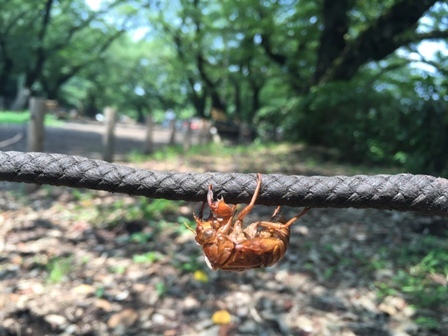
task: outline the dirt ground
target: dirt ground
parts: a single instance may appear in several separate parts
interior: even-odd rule
[[[0,335],[297,335],[395,335],[448,335],[448,306],[432,313],[441,325],[437,330],[423,329],[416,323],[417,313],[408,297],[399,292],[380,296],[376,282],[393,278],[394,267],[388,264],[374,268],[374,263],[386,249],[418,244],[423,237],[414,228],[429,218],[412,214],[386,211],[345,209],[313,209],[292,227],[290,246],[282,261],[270,268],[237,273],[209,271],[191,232],[185,229],[184,222],[191,222],[193,211],[198,212],[200,205],[196,203],[153,201],[122,195],[44,186],[32,195],[26,196],[10,183],[0,182]],[[101,151],[98,146],[101,136],[96,130],[74,125],[53,129],[46,141],[47,151],[99,158]],[[142,163],[140,167],[171,170],[245,170],[240,158],[222,159],[180,158],[164,162],[156,161]],[[139,128],[128,128],[117,143],[117,156],[124,155],[131,149],[140,148],[144,133]],[[247,219],[247,223],[270,217],[273,207],[257,206]],[[259,172],[280,172],[266,162],[259,165]],[[305,167],[296,165],[289,173],[308,174]],[[286,208],[282,211],[287,218],[295,215],[300,209]],[[18,143],[4,150],[23,150],[23,144]],[[0,140],[7,138],[4,128],[0,127]],[[143,210],[147,216],[141,218],[132,214]],[[162,146],[166,132],[161,131],[159,141]],[[312,173],[322,172],[317,166]],[[8,129],[12,137],[16,130]]]

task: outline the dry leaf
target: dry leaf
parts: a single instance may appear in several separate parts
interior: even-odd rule
[[[113,329],[116,328],[121,325],[125,327],[129,327],[134,324],[137,320],[138,318],[138,314],[135,310],[131,309],[127,308],[129,309],[124,309],[123,311],[113,314],[109,319],[107,323],[109,327]]]
[[[214,313],[212,317],[212,321],[216,324],[229,324],[231,321],[231,317],[230,313],[226,310],[219,310]]]
[[[208,282],[208,276],[205,272],[198,270],[194,272],[194,277],[196,281],[205,283]]]

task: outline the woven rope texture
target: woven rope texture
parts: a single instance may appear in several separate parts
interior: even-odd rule
[[[227,203],[249,203],[256,186],[256,174],[188,173],[153,171],[137,169],[122,165],[76,156],[57,154],[13,152],[0,152],[0,180],[8,181],[92,189],[173,200],[198,201],[205,201],[208,187],[212,183],[216,197],[224,196]],[[364,175],[348,176],[291,176],[267,174],[262,176],[262,187],[257,203],[267,205],[277,205],[346,208],[371,208],[410,211],[444,216],[448,216],[448,180],[431,176],[406,174],[368,176]]]

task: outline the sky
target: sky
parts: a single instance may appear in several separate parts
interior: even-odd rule
[[[85,0],[88,5],[94,10],[98,10],[102,1],[100,0]]]

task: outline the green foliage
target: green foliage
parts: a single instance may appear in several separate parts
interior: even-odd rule
[[[98,287],[95,292],[95,296],[98,298],[100,298],[104,297],[105,291],[105,287],[103,286],[99,287]]]
[[[165,296],[167,289],[167,288],[164,282],[157,282],[155,285],[156,292],[159,297],[161,297]]]
[[[126,267],[124,266],[114,266],[110,268],[111,271],[116,274],[124,274],[126,271]]]
[[[129,240],[131,242],[139,244],[146,244],[146,243],[154,238],[154,233],[152,232],[138,232],[130,235]]]
[[[444,51],[428,56],[420,42],[428,39],[445,43],[444,36],[448,7],[441,0],[431,7],[431,2],[381,1],[343,1],[336,8],[331,1],[320,2],[236,1],[169,1],[161,2],[117,0],[102,2],[98,10],[94,10],[83,0],[43,2],[36,5],[34,1],[0,0],[0,95],[13,101],[18,87],[27,87],[34,93],[56,99],[64,105],[79,108],[91,117],[106,106],[115,106],[119,112],[141,121],[150,114],[159,119],[167,109],[173,109],[179,118],[187,118],[195,116],[245,122],[256,127],[260,135],[270,138],[272,132],[280,130],[291,140],[337,148],[345,159],[373,164],[398,164],[408,171],[448,175],[448,123],[445,111],[448,107],[447,76],[448,61]],[[155,153],[159,160],[173,154]]]
[[[448,159],[448,119],[445,112],[448,108],[448,102],[434,97],[448,97],[447,88],[439,84],[437,78],[428,77],[426,81],[407,83],[410,69],[391,75],[382,75],[379,80],[375,72],[365,72],[348,82],[331,82],[313,87],[306,98],[298,99],[283,112],[286,118],[285,135],[291,139],[322,145],[338,149],[341,157],[355,163],[393,164],[402,167],[410,172],[448,175],[447,165]],[[271,113],[265,112],[265,119],[275,118],[276,113],[274,109]],[[416,97],[415,90],[421,92],[422,98]]]
[[[148,202],[147,199],[140,198],[140,203],[143,207],[143,217],[147,219],[161,218],[165,214],[170,213],[174,213],[177,211],[177,207],[178,203],[169,200],[161,199],[156,199]]]
[[[202,255],[200,258],[199,256],[199,252],[198,255],[190,255],[188,259],[188,261],[183,261],[181,262],[177,261],[173,262],[173,266],[184,271],[189,273],[193,273],[196,271],[205,269],[203,260]]]
[[[176,222],[180,224],[176,227],[175,232],[182,235],[183,234],[190,234],[191,232],[189,228],[194,228],[196,224],[196,223],[192,218],[188,218],[183,216],[178,216]]]
[[[133,257],[133,261],[136,263],[153,263],[162,259],[163,256],[158,252],[148,252],[144,254],[134,255]]]
[[[180,146],[169,146],[155,152],[149,156],[149,158],[158,161],[164,161],[172,159],[179,156],[183,151],[182,147]]]
[[[51,283],[59,283],[63,281],[64,277],[73,271],[73,257],[57,257],[50,259],[46,266],[48,272],[48,276],[47,281]]]
[[[448,288],[432,280],[431,275],[439,274],[442,278],[447,279],[448,275],[448,246],[445,241],[429,236],[424,238],[417,244],[413,244],[407,249],[400,252],[398,263],[408,267],[399,271],[394,279],[395,283],[400,287],[403,292],[412,296],[418,306],[425,307],[432,307],[448,303]]]
[[[92,200],[94,197],[93,191],[76,189],[71,189],[72,196],[75,201],[85,201]]]
[[[429,317],[417,317],[415,321],[417,324],[426,329],[433,330],[435,330],[439,328],[440,326],[440,322],[437,320],[433,318]]]

